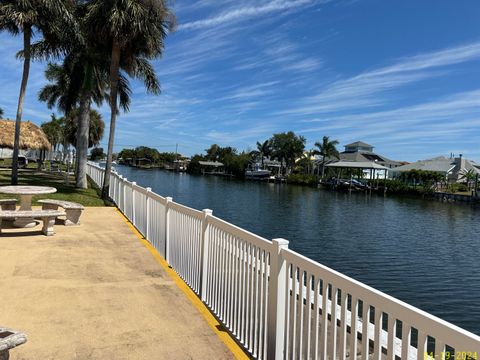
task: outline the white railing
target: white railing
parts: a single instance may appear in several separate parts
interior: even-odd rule
[[[288,241],[281,239],[267,240],[213,216],[211,209],[200,211],[179,204],[153,193],[150,188],[142,188],[113,171],[110,182],[110,196],[117,206],[209,308],[245,349],[254,357],[260,359],[377,359],[436,359],[477,359],[480,354],[480,337],[337,272],[288,249]],[[103,181],[104,169],[93,163],[88,163],[88,175],[100,187]]]

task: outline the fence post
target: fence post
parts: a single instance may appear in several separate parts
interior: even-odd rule
[[[149,187],[147,187],[146,190],[147,191],[146,196],[146,212],[145,210],[146,218],[146,224],[145,235],[146,239],[150,241],[150,234],[149,230],[150,224],[150,194],[152,189]]]
[[[117,191],[117,200],[116,204],[119,209],[123,212],[123,208],[122,201],[123,200],[122,196],[123,194],[121,190],[122,190],[123,175],[119,175],[117,186],[118,186]]]
[[[114,188],[115,178],[115,174],[116,173],[112,172],[110,178],[109,183],[110,181],[109,188],[109,195],[110,199],[114,199]]]
[[[169,204],[173,201],[172,197],[166,197],[165,212],[165,257],[168,264],[170,264],[170,253],[169,255],[170,247],[170,226],[169,222],[170,214]]]
[[[209,242],[209,237],[208,233],[209,229],[208,221],[208,217],[213,215],[213,211],[209,209],[203,209],[202,229],[201,242],[201,250],[200,259],[201,263],[200,284],[200,293],[202,301],[206,301],[207,288],[206,284],[207,274],[208,260],[209,256],[208,252]]]
[[[134,187],[136,186],[136,181],[132,182],[132,219],[130,219],[134,226],[137,227],[136,224],[135,199],[135,191]]]
[[[272,239],[272,250],[270,253],[270,275],[267,322],[267,359],[284,359],[284,354],[285,314],[287,270],[286,262],[282,255],[282,249],[288,249],[289,242],[284,239]]]
[[[128,181],[126,177],[124,178],[123,189],[123,207],[122,211],[127,218],[128,218],[128,215],[126,209],[126,187],[125,185],[127,182]]]

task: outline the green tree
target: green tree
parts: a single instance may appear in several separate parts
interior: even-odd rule
[[[58,146],[64,142],[64,118],[56,118],[55,114],[51,114],[51,121],[47,122],[41,124],[41,129],[43,130],[55,152],[57,150]]]
[[[77,143],[73,144],[77,150],[77,159],[76,186],[80,188],[86,188],[87,184],[86,175],[86,163],[89,144],[88,133],[84,130],[90,128],[90,109],[92,101],[99,106],[108,98],[109,76],[109,61],[103,57],[96,55],[97,50],[87,46],[81,42],[75,44],[68,48],[68,53],[61,64],[48,64],[45,75],[49,83],[39,93],[39,100],[46,102],[49,108],[56,107],[68,117],[73,108],[78,107],[79,111],[77,118],[79,122],[79,136],[75,136]],[[131,91],[128,79],[121,75],[119,86],[120,107],[126,111],[129,109]]]
[[[307,174],[309,174],[313,173],[313,165],[312,158],[316,153],[314,149],[310,149],[312,150],[305,151],[300,159],[298,160],[297,165],[298,165],[302,166]]]
[[[272,146],[271,141],[272,140],[268,139],[263,142],[264,143],[258,142],[256,143],[257,149],[258,152],[261,158],[261,162],[262,170],[264,167],[264,159],[265,157],[269,158],[272,153]]]
[[[206,156],[205,156],[207,160],[215,162],[215,161],[219,161],[220,155],[220,151],[221,147],[217,144],[212,144],[209,149],[206,149]]]
[[[88,143],[88,148],[99,145],[102,139],[104,134],[105,124],[102,117],[100,113],[94,109],[90,109],[89,114],[89,120]],[[81,116],[80,109],[76,108],[69,112],[69,115],[65,119],[65,127],[64,132],[66,141],[76,147],[77,152],[78,155],[78,149],[76,146],[78,145],[79,128],[80,124],[79,117]]]
[[[103,148],[98,147],[94,147],[91,151],[90,156],[91,160],[94,161],[103,159],[105,156],[105,154]]]
[[[324,177],[325,173],[325,159],[327,158],[334,157],[338,159],[339,159],[339,153],[336,147],[339,143],[337,140],[332,140],[331,142],[329,136],[323,136],[322,142],[317,142],[314,144],[317,148],[315,151],[315,155],[318,155],[322,156],[322,178]]]
[[[4,112],[2,108],[0,108],[0,117],[3,117],[4,113]]]
[[[471,170],[464,170],[461,174],[460,178],[459,179],[464,181],[467,185],[468,184],[475,181],[477,174],[473,169],[469,169]]]
[[[12,170],[12,184],[16,185],[18,182],[18,161],[20,138],[20,127],[22,118],[24,101],[26,92],[32,56],[31,46],[34,32],[42,34],[47,42],[53,47],[60,31],[71,18],[70,13],[71,8],[67,5],[72,5],[72,1],[52,0],[2,0],[0,3],[0,31],[7,31],[14,35],[23,34],[23,49],[21,54],[23,58],[23,71],[16,116]]]
[[[302,136],[296,135],[293,131],[288,131],[290,132],[274,134],[271,139],[272,153],[273,157],[279,160],[282,164],[282,169],[285,162],[286,168],[286,174],[290,173],[295,165],[295,160],[302,156],[305,148],[306,139]]]
[[[109,139],[105,172],[104,185],[102,192],[104,198],[108,197],[117,112],[118,86],[121,70],[125,71],[129,76],[142,80],[148,91],[154,94],[158,94],[160,90],[159,82],[150,61],[162,55],[164,47],[164,40],[169,30],[173,30],[174,18],[164,0],[92,0],[88,3],[86,21],[93,40],[103,47],[110,49],[110,110],[111,110]]]
[[[194,154],[196,155],[192,156],[191,160],[187,166],[187,173],[192,174],[198,175],[201,174],[201,166],[199,162],[202,161],[207,160],[204,155]]]
[[[459,180],[463,180],[466,185],[467,185],[468,189],[474,188],[475,191],[476,187],[476,183],[478,180],[478,174],[475,170],[471,169],[469,170],[464,170],[459,178]]]

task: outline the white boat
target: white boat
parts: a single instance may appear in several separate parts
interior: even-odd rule
[[[265,179],[270,177],[271,176],[271,172],[270,170],[262,169],[260,165],[261,164],[256,164],[249,168],[245,171],[245,177],[248,179]]]

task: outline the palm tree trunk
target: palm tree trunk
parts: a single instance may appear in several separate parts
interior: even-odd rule
[[[88,151],[89,131],[90,109],[90,99],[88,92],[84,91],[81,97],[79,107],[78,123],[76,145],[77,162],[76,165],[76,188],[87,189],[88,185],[87,178],[87,161]]]
[[[322,178],[321,176],[322,180],[324,178],[325,162],[325,155],[323,155],[322,158]]]
[[[110,101],[111,115],[107,156],[102,194],[102,199],[108,199],[109,195],[109,190],[110,176],[112,164],[113,147],[115,134],[115,130],[117,111],[117,102],[118,86],[119,76],[120,54],[121,49],[117,40],[114,40],[112,47],[110,74]]]
[[[24,37],[24,62],[22,79],[18,103],[16,118],[15,129],[14,144],[12,168],[12,176],[11,181],[12,185],[18,185],[18,160],[20,141],[20,129],[23,110],[23,106],[25,97],[29,74],[30,67],[31,51],[31,41],[32,31],[30,26],[25,26],[23,33]]]

